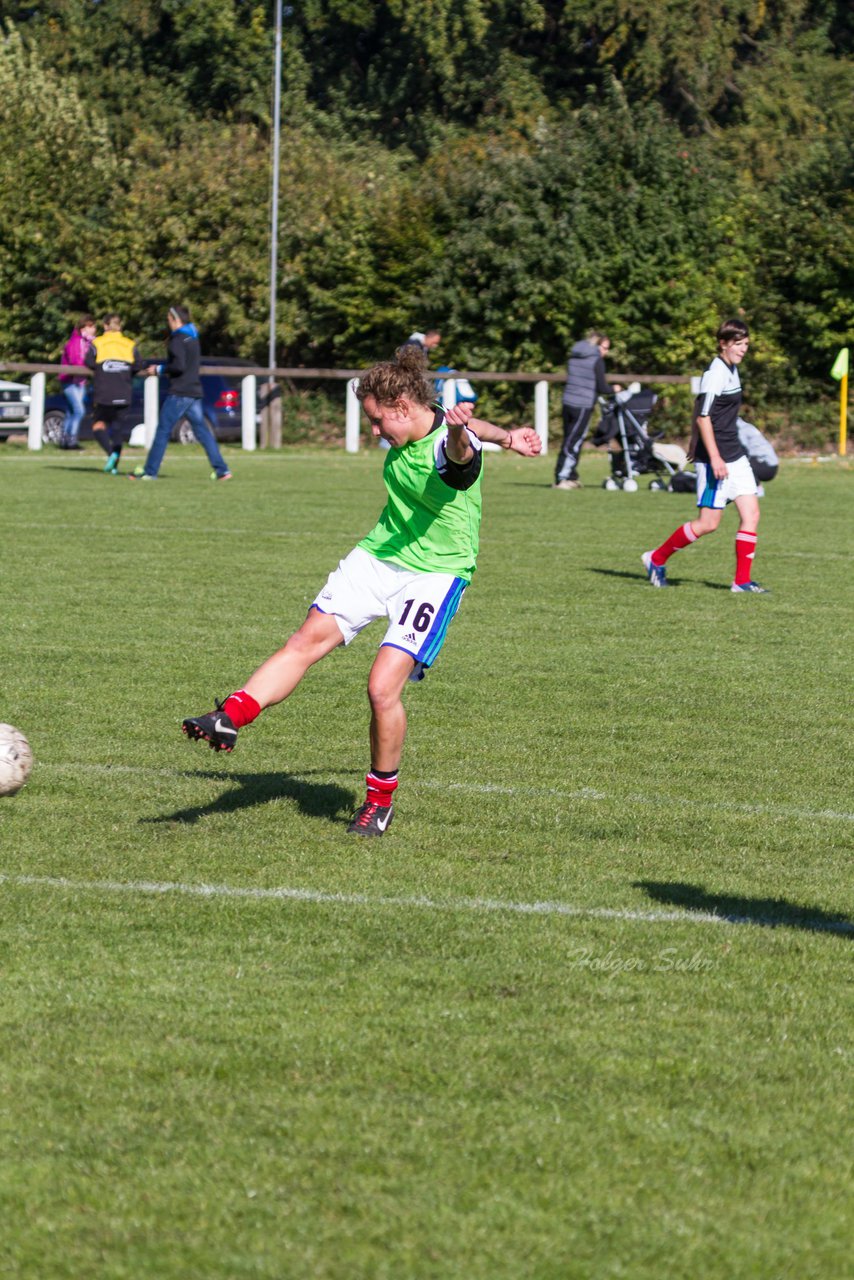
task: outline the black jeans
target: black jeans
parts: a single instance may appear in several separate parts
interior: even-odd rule
[[[593,410],[593,406],[584,408],[568,405],[562,405],[564,437],[556,465],[555,482],[577,478],[576,468],[580,451],[588,430]]]

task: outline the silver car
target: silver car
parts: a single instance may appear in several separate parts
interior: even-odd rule
[[[0,440],[5,440],[10,434],[24,431],[28,428],[29,408],[31,398],[29,385],[4,380],[0,380]]]

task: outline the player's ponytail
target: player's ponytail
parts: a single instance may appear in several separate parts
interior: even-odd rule
[[[375,365],[361,377],[357,394],[360,401],[371,395],[380,405],[394,404],[404,397],[417,404],[430,407],[435,399],[435,391],[427,373],[426,359],[422,351],[413,344],[405,344],[396,352],[393,360]]]

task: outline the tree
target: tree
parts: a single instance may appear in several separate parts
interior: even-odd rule
[[[16,28],[10,25],[0,36],[0,257],[0,348],[7,358],[33,358],[33,354],[47,355],[64,335],[72,314],[91,305],[87,296],[69,285],[69,270],[81,243],[92,230],[107,223],[110,199],[118,179],[119,167],[111,147],[103,118],[82,103],[73,85],[44,67],[35,51],[27,50]]]

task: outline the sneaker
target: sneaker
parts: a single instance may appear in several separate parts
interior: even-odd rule
[[[664,566],[659,566],[654,563],[652,559],[652,550],[642,554],[642,561],[651,585],[657,588],[665,588],[670,586],[667,580]]]
[[[182,732],[191,740],[205,739],[213,750],[232,752],[236,743],[238,731],[230,717],[222,711],[222,704],[215,699],[216,710],[197,717],[185,718],[182,723]]]
[[[233,476],[231,472],[226,472],[219,476],[215,471],[211,473],[211,479],[215,481],[229,481],[233,479]]]
[[[765,491],[764,487],[761,483],[757,485],[756,494],[757,497],[765,497]]]
[[[146,473],[143,466],[139,465],[134,470],[128,474],[128,478],[132,480],[138,480],[151,481],[156,480],[157,477]]]
[[[109,456],[103,469],[105,473],[114,475],[118,474],[119,453],[114,451]]]
[[[560,490],[576,490],[582,487],[579,481],[568,479],[555,482],[552,488]]]
[[[770,590],[763,587],[755,582],[751,581],[746,583],[740,584],[733,583],[731,587],[731,592],[736,593],[747,593],[768,594]]]
[[[393,805],[382,806],[366,801],[357,811],[347,829],[348,833],[372,837],[382,836],[386,831],[392,820],[394,813]]]

